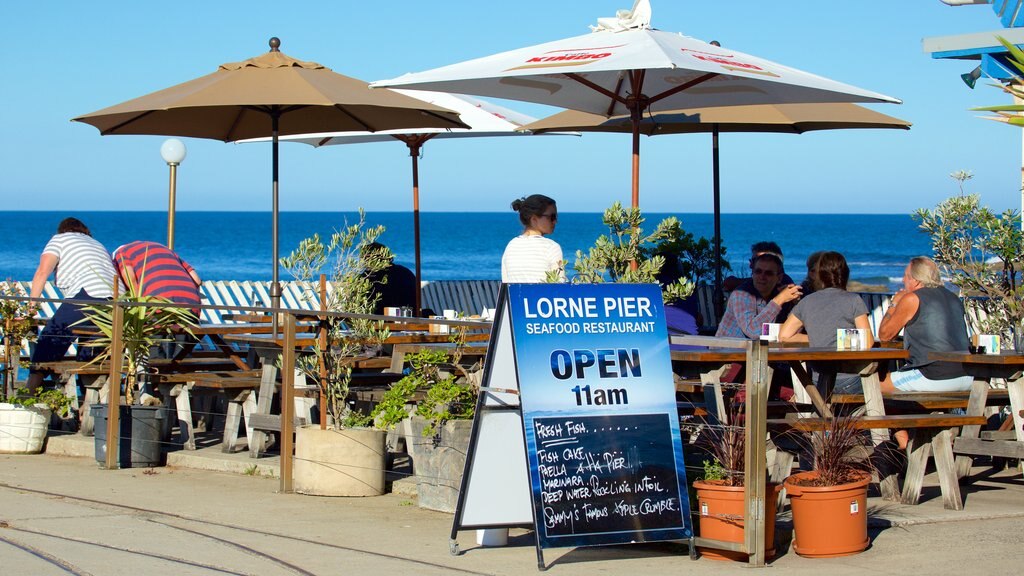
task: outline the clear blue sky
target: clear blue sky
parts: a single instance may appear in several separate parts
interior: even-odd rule
[[[393,1],[228,2],[6,2],[1,29],[7,55],[0,110],[5,137],[0,144],[0,194],[4,209],[51,210],[166,210],[167,168],[158,154],[163,136],[100,136],[95,128],[69,119],[212,72],[220,63],[241,60],[265,52],[269,36],[280,36],[283,52],[300,59],[317,61],[341,73],[370,82],[587,32],[587,25],[630,5],[631,0]],[[902,99],[903,105],[875,105],[874,109],[914,122],[912,131],[827,131],[802,135],[723,135],[722,140],[723,204],[724,212],[907,213],[958,192],[948,173],[965,168],[976,175],[967,187],[994,208],[1020,207],[1021,130],[978,118],[969,107],[1007,102],[1009,98],[983,81],[969,91],[958,76],[973,69],[973,63],[934,60],[922,51],[921,38],[999,29],[990,6],[948,7],[937,0],[767,1],[652,0],[654,27],[688,35]],[[423,211],[506,211],[512,198],[537,191],[557,198],[561,210],[596,212],[629,196],[629,138],[622,135],[586,135],[582,137],[525,137],[429,142],[420,168]],[[393,142],[314,149],[300,144],[281,145],[281,210],[407,210],[411,207],[409,159],[404,145]],[[188,156],[179,172],[178,210],[270,210],[270,146],[187,139]],[[648,212],[711,212],[710,135],[680,135],[642,139],[641,203]],[[559,110],[526,104],[503,102],[523,112],[541,117]]]

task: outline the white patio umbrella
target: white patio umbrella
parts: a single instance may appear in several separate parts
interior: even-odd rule
[[[455,112],[469,128],[412,128],[372,132],[358,131],[317,133],[280,137],[281,141],[300,142],[318,147],[323,146],[374,142],[401,141],[407,145],[412,162],[413,226],[414,233],[415,273],[418,285],[422,281],[418,162],[423,145],[434,138],[458,138],[532,135],[529,131],[521,131],[522,126],[539,121],[532,117],[493,103],[468,96],[439,92],[398,89],[392,91]],[[421,306],[420,291],[416,291],[416,311],[419,315]],[[581,135],[577,132],[549,131],[548,134]],[[262,141],[267,139],[254,139],[243,142]]]
[[[463,93],[547,104],[611,117],[629,114],[633,125],[632,205],[639,206],[639,169],[640,123],[644,112],[712,106],[824,102],[900,102],[900,100],[674,33],[650,29],[650,6],[646,0],[638,0],[632,12],[617,16],[619,25],[602,18],[593,33],[506,52],[430,70],[372,83],[371,87],[405,88]]]

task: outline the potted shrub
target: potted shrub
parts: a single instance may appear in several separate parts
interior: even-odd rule
[[[703,448],[712,459],[704,461],[703,479],[693,482],[698,504],[700,537],[727,542],[744,543],[745,510],[745,431],[740,427],[727,427],[711,428],[711,436]],[[767,483],[765,494],[765,558],[772,558],[775,554],[774,537],[779,485]],[[700,551],[702,556],[718,560],[748,561],[747,554],[701,547]]]
[[[17,375],[22,364],[21,351],[24,341],[34,341],[36,337],[35,322],[33,318],[33,308],[28,302],[19,300],[28,296],[15,282],[8,280],[0,283],[0,296],[5,296],[0,301],[0,335],[2,335],[3,367],[2,380],[5,386],[0,390],[0,394],[11,396],[15,394]]]
[[[129,277],[124,293],[116,296],[123,310],[120,325],[123,350],[122,385],[124,405],[120,406],[119,423],[118,460],[120,468],[157,466],[162,463],[161,436],[164,407],[157,405],[141,405],[140,385],[148,379],[150,351],[152,347],[171,340],[169,336],[172,330],[182,330],[190,333],[196,321],[195,314],[187,308],[159,305],[172,303],[165,298],[143,295],[139,284]],[[95,325],[100,334],[86,344],[100,350],[90,363],[101,363],[111,358],[115,320],[112,304],[98,303],[83,307],[86,318],[81,322]],[[95,456],[98,462],[106,462],[107,404],[96,404],[91,407],[95,423]]]
[[[868,437],[852,425],[857,416],[837,416],[828,420],[828,426],[824,431],[808,433],[804,437],[805,453],[813,458],[813,470],[792,474],[784,482],[790,501],[794,531],[794,550],[802,556],[817,557],[845,556],[858,553],[866,549],[870,541],[867,534],[867,488],[871,478],[871,462],[866,449]]]
[[[300,356],[297,367],[306,377],[319,384],[326,407],[327,420],[315,425],[300,426],[296,430],[293,485],[296,492],[324,496],[371,496],[384,494],[386,465],[386,431],[371,428],[369,418],[352,410],[349,404],[349,389],[354,361],[378,354],[389,333],[383,322],[364,319],[327,318],[326,322],[327,346],[314,345],[312,355]],[[389,250],[368,248],[384,231],[383,226],[365,229],[365,216],[361,209],[358,222],[334,233],[326,246],[316,235],[301,242],[298,248],[282,260],[282,265],[298,280],[308,281],[328,263],[333,267],[330,281],[332,288],[324,304],[325,310],[358,314],[372,314],[378,298],[373,293],[374,285],[369,276],[386,268],[390,260]]]
[[[465,329],[454,332],[452,338],[456,345],[454,352],[449,350],[428,349],[406,355],[410,366],[409,373],[391,387],[371,414],[376,426],[385,429],[393,428],[411,415],[406,447],[412,459],[416,476],[419,507],[446,512],[454,512],[465,466],[475,408],[479,373],[472,368],[467,370],[459,364],[461,349],[465,342]]]
[[[0,395],[0,454],[35,454],[42,451],[52,414],[67,414],[72,400],[58,390],[45,390],[39,387],[34,394],[25,388],[20,388],[11,396]]]

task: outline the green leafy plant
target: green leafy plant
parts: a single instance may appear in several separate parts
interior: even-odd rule
[[[125,378],[125,400],[129,405],[133,403],[138,381],[148,369],[151,348],[161,343],[172,341],[170,334],[174,331],[181,331],[194,336],[192,330],[198,319],[190,309],[174,306],[161,306],[174,303],[165,298],[141,294],[141,282],[129,277],[126,282],[125,291],[117,296],[117,301],[123,312],[120,324]],[[92,323],[101,334],[84,344],[101,350],[88,364],[102,363],[111,359],[115,321],[113,305],[105,302],[83,306],[84,319],[74,325]]]
[[[13,383],[18,369],[13,363],[14,354],[22,345],[23,341],[34,341],[37,337],[34,318],[34,309],[29,302],[21,300],[29,295],[15,282],[11,280],[0,282],[0,301],[0,333],[4,347],[4,375],[3,379],[5,383]],[[27,359],[22,359],[18,364],[23,367],[27,365]]]
[[[51,412],[61,417],[66,417],[69,413],[73,399],[65,394],[60,390],[52,389],[47,390],[40,387],[33,393],[26,388],[18,388],[13,396],[6,397],[0,394],[0,403],[7,403],[18,406],[30,407],[39,404],[44,404],[49,408]]]
[[[730,477],[728,470],[724,467],[721,464],[716,458],[712,460],[703,460],[703,470],[702,481],[723,481]]]
[[[446,421],[473,418],[475,410],[476,391],[471,383],[468,372],[459,367],[454,355],[450,356],[450,351],[441,349],[425,349],[406,356],[410,366],[409,373],[389,388],[371,414],[376,426],[383,429],[391,429],[409,415],[408,404],[418,400],[414,413],[430,421],[423,431],[424,436],[436,435]],[[447,368],[454,368],[457,373],[449,372]]]
[[[1020,282],[1018,266],[1024,257],[1024,234],[1020,226],[1020,214],[1015,210],[1007,210],[999,214],[980,204],[980,198],[975,193],[948,198],[931,210],[919,209],[913,214],[921,229],[931,237],[934,260],[966,298],[964,304],[973,317],[979,318],[979,329],[983,332],[1009,336],[1024,323],[1024,286]]]
[[[1024,92],[1021,88],[1021,83],[1024,79],[1024,53],[1014,44],[1002,36],[996,36],[997,40],[1007,49],[1007,60],[1013,69],[1005,68],[1013,77],[1013,81],[1003,84],[993,84],[1005,93],[1013,97],[1018,101],[1024,100]],[[1024,128],[1024,104],[1005,104],[998,105],[972,108],[972,110],[981,111],[995,112],[998,116],[986,118]]]
[[[675,216],[664,219],[651,234],[645,234],[641,226],[645,221],[639,208],[626,209],[617,201],[603,213],[603,222],[610,232],[599,237],[587,253],[577,250],[572,283],[587,283],[623,282],[628,283],[656,283],[659,271],[664,267],[666,253],[677,257],[683,272],[681,280],[665,287],[663,291],[665,302],[683,299],[692,294],[695,282],[705,278],[713,270],[716,259],[709,241],[704,238],[696,239],[684,230],[680,221]],[[728,263],[722,258],[724,250],[717,260],[728,270]],[[549,275],[548,281],[556,281],[553,276]]]
[[[327,311],[366,315],[373,314],[379,296],[374,293],[375,282],[369,278],[376,277],[389,266],[393,256],[388,248],[371,248],[385,230],[384,226],[366,227],[364,210],[359,209],[359,221],[334,232],[326,245],[317,234],[301,241],[297,249],[280,261],[282,265],[295,279],[308,282],[326,266],[331,265],[329,280],[331,286],[325,305]],[[347,402],[352,374],[352,366],[358,359],[378,354],[389,333],[383,322],[369,319],[353,318],[342,319],[331,317],[326,320],[327,346],[313,345],[313,356],[301,356],[298,360],[299,369],[308,377],[319,383],[326,399],[328,414],[337,425],[365,425],[368,421],[365,416],[353,414]]]

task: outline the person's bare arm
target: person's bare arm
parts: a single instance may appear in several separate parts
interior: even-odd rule
[[[865,348],[871,348],[874,344],[874,338],[870,326],[867,315],[863,314],[864,315],[857,316],[854,320],[855,327],[864,330],[866,333],[866,337]]]
[[[34,275],[32,282],[30,297],[37,298],[41,296],[46,282],[55,269],[58,263],[58,257],[49,253],[43,253],[40,258],[40,262]],[[75,295],[69,295],[70,298]]]
[[[802,340],[797,336],[801,336],[799,332],[803,325],[802,321],[792,313],[787,319],[780,328],[779,333],[779,340],[785,342],[792,342]],[[803,341],[806,341],[806,335],[804,335]]]
[[[912,318],[916,315],[919,305],[919,298],[912,292],[899,292],[894,297],[878,329],[878,336],[881,341],[893,340]]]

